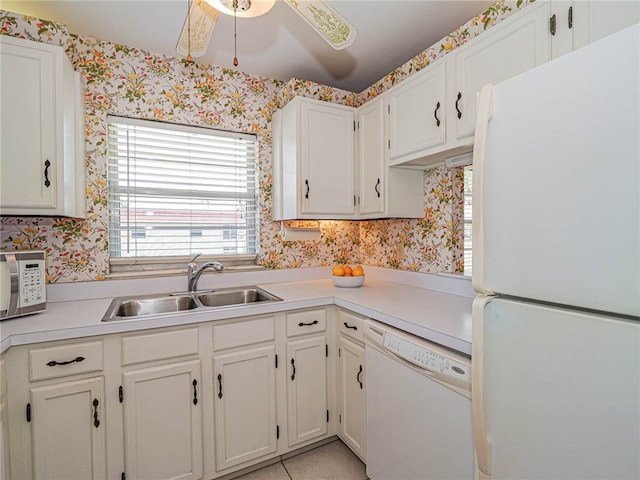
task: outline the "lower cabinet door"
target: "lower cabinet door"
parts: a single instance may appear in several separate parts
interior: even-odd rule
[[[213,363],[214,383],[216,458],[216,466],[218,471],[276,452],[277,446],[276,403],[275,382],[275,345],[268,345],[226,354],[215,355]]]
[[[325,335],[321,335],[288,342],[287,347],[287,365],[288,437],[290,447],[327,434],[328,415],[327,404],[326,340]]]
[[[364,348],[360,345],[341,336],[339,340],[339,364],[338,381],[340,412],[340,437],[364,460],[366,455],[365,446],[365,395]]]
[[[189,361],[133,370],[123,373],[125,461],[126,478],[137,479],[168,479],[195,480],[203,477],[203,459],[200,360]]]
[[[100,479],[106,478],[106,456],[104,404],[104,382],[101,377],[66,382],[47,386],[31,388],[34,459],[34,476],[38,479],[54,479],[77,480]]]

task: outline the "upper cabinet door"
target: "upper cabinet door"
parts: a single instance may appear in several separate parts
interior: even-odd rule
[[[592,42],[596,41],[639,22],[640,22],[640,1],[614,1],[596,0],[585,2],[574,0],[572,9],[573,27],[576,31],[574,35],[574,48],[578,48]]]
[[[323,102],[306,100],[301,104],[300,143],[300,167],[301,213],[307,215],[316,215],[335,216],[355,214],[355,167],[354,163],[355,153],[354,137],[355,115],[353,108]]]
[[[455,87],[448,97],[455,119],[456,139],[460,140],[472,136],[475,128],[477,95],[481,87],[488,83],[498,83],[550,60],[551,42],[548,32],[550,5],[547,1],[527,7],[522,14],[504,21],[498,26],[484,33],[474,41],[454,51]]]
[[[380,96],[358,109],[358,139],[359,209],[360,215],[382,215],[385,210],[386,183],[385,179],[386,163],[385,155],[387,151],[385,147],[386,140],[385,125],[384,96]]]
[[[55,102],[59,93],[56,88],[56,50],[39,48],[37,42],[9,43],[5,38],[1,45],[1,60],[2,82],[0,82],[2,103],[1,112],[1,162],[2,174],[0,184],[2,214],[9,209],[22,209],[55,213],[57,205],[57,174],[62,151],[57,141],[56,127],[62,120]]]
[[[79,74],[75,72],[62,47],[2,35],[0,39],[0,68],[2,72],[0,112],[2,128],[0,132],[0,168],[2,172],[0,183],[0,209],[2,215],[34,215],[82,217],[86,215],[83,111],[84,101]]]
[[[389,91],[389,109],[390,163],[395,163],[408,160],[422,156],[426,149],[442,144],[446,141],[445,122],[445,66],[443,61],[435,65],[429,66],[412,77],[404,81]]]

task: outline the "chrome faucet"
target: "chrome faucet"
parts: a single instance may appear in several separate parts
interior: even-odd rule
[[[197,284],[200,277],[204,271],[210,268],[217,272],[221,272],[224,268],[223,265],[218,262],[212,261],[207,262],[203,264],[199,267],[197,266],[196,259],[202,254],[196,254],[190,261],[187,265],[187,273],[188,289],[189,293],[193,293],[197,291]]]

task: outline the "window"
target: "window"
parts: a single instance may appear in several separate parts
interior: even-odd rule
[[[256,136],[207,129],[109,116],[108,167],[109,255],[112,260],[161,257],[187,257],[201,252],[204,256],[256,257],[257,249],[257,207]]]
[[[466,166],[464,169],[464,191],[463,195],[464,205],[464,276],[472,276],[472,181],[473,173],[472,166]]]

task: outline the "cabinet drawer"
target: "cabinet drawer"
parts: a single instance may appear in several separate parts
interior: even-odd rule
[[[214,326],[213,331],[213,347],[214,351],[224,349],[247,345],[275,340],[275,321],[273,317],[245,320],[234,323]]]
[[[122,365],[127,365],[151,361],[198,354],[198,328],[189,328],[178,330],[168,331],[125,337],[122,340]]]
[[[317,310],[312,310],[287,314],[286,319],[286,328],[288,337],[323,331],[326,329],[326,309],[315,309]]]
[[[361,317],[349,312],[342,310],[338,310],[337,319],[337,330],[341,333],[347,336],[362,342],[363,340],[363,335],[364,319]]]
[[[103,345],[102,341],[89,342],[63,345],[34,349],[30,350],[29,354],[30,364],[30,380],[35,381],[89,372],[99,371],[103,369]]]

